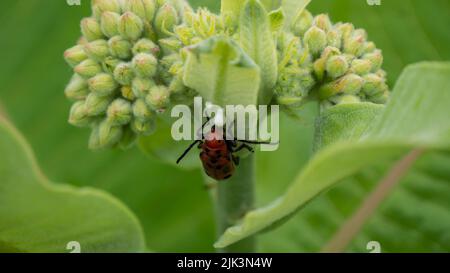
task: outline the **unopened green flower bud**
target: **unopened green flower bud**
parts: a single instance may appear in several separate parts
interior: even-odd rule
[[[103,70],[108,73],[113,74],[113,73],[115,69],[122,61],[111,56],[109,56],[105,58],[105,59],[102,63]]]
[[[370,41],[371,42],[366,42],[363,47],[364,49],[364,53],[371,53],[376,50],[376,46],[375,43]]]
[[[98,40],[85,44],[84,49],[86,53],[89,57],[90,58],[96,61],[103,61],[109,54],[109,50],[108,43],[104,40]]]
[[[124,150],[127,149],[131,148],[136,141],[137,139],[137,134],[128,126],[126,126],[122,128],[123,130],[123,134],[119,142],[119,147]]]
[[[141,39],[134,44],[132,51],[134,55],[136,55],[140,53],[144,53],[153,54],[154,56],[158,56],[160,51],[160,49],[155,43],[148,39],[144,38],[145,39]]]
[[[138,119],[136,119],[132,121],[131,126],[132,130],[137,134],[147,136],[153,134],[156,129],[156,124],[154,120],[155,119],[149,119],[151,120],[145,122]]]
[[[334,30],[330,30],[327,34],[327,37],[328,45],[337,48],[341,48],[342,44],[342,38],[341,34],[338,30],[332,29]]]
[[[318,59],[314,62],[313,67],[316,76],[319,80],[323,80],[326,69],[326,66],[329,59],[333,56],[340,54],[340,53],[339,49],[332,47],[328,46],[323,50],[321,55],[319,59]]]
[[[143,38],[147,38],[153,41],[157,41],[157,35],[152,23],[146,22],[144,22],[144,28],[142,36]]]
[[[336,104],[347,104],[360,103],[361,101],[361,100],[358,96],[352,95],[340,95],[329,98],[331,99],[329,100]]]
[[[380,69],[376,71],[375,74],[382,78],[386,79],[387,75],[387,72],[381,69]]]
[[[158,42],[162,49],[165,54],[178,53],[180,50],[183,46],[179,40],[175,38],[167,38],[163,39],[160,39]]]
[[[169,89],[165,86],[155,86],[150,89],[150,93],[146,96],[145,100],[147,104],[152,109],[159,112],[163,112],[170,102],[170,93]]]
[[[73,125],[76,126],[81,127],[85,127],[89,125],[92,121],[92,120],[88,115],[84,101],[78,101],[73,104],[71,108],[68,122]]]
[[[168,36],[168,32],[173,32],[174,25],[175,26],[178,22],[178,16],[177,12],[174,7],[170,4],[166,2],[163,6],[158,9],[154,23],[156,28],[156,32],[158,33],[159,37],[166,37]]]
[[[150,90],[154,85],[155,87],[155,82],[152,80],[148,78],[143,78],[137,77],[133,79],[132,84],[132,90],[135,97],[140,98],[145,98],[150,91]]]
[[[366,30],[360,28],[355,30],[354,31],[353,35],[356,36],[360,36],[365,40],[369,39],[368,38],[368,35],[366,31]]]
[[[77,40],[77,45],[79,45],[83,46],[88,43],[88,39],[87,41],[86,37],[82,36]]]
[[[341,33],[343,40],[347,40],[348,39],[352,36],[354,31],[354,27],[353,24],[347,23],[341,23],[336,25],[336,29],[341,32]]]
[[[109,38],[110,38],[119,34],[118,29],[118,25],[120,18],[120,14],[113,12],[104,12],[101,17],[101,29],[104,34]]]
[[[103,34],[99,23],[96,19],[92,18],[84,18],[81,22],[81,31],[83,35],[88,41],[92,41],[101,39],[103,38]]]
[[[363,93],[370,97],[376,95],[380,93],[384,93],[384,92],[387,88],[386,84],[384,79],[375,74],[368,74],[363,77],[364,81],[364,84],[362,88]]]
[[[89,89],[94,93],[103,96],[111,95],[116,89],[118,87],[117,83],[111,75],[106,73],[100,73],[93,77],[88,80]]]
[[[121,91],[122,98],[123,97],[128,100],[133,101],[134,101],[136,97],[135,97],[133,92],[131,86],[122,86],[120,91]]]
[[[364,45],[366,41],[362,34],[355,34],[349,38],[344,40],[343,49],[344,52],[350,54],[360,57],[364,52]]]
[[[111,12],[120,13],[121,9],[119,1],[122,1],[120,0],[92,0],[92,8],[93,14],[96,18],[100,18],[104,12]]]
[[[154,0],[127,0],[125,3],[125,9],[126,11],[130,11],[134,13],[140,17],[142,19],[149,22],[152,22],[154,18],[156,9],[156,4]]]
[[[145,53],[140,53],[133,58],[132,62],[132,66],[136,74],[141,77],[152,77],[156,74],[158,61],[157,60],[153,55]]]
[[[80,63],[88,58],[85,52],[84,51],[83,46],[79,45],[77,45],[69,49],[67,49],[64,53],[64,57],[67,63],[72,67],[74,67]]]
[[[109,104],[113,101],[113,97],[109,96],[101,96],[95,93],[91,93],[87,96],[85,104],[86,108],[86,111],[89,116],[97,116],[105,113],[108,108]]]
[[[98,124],[94,126],[92,126],[92,130],[89,138],[88,145],[89,149],[96,150],[94,149],[99,149],[101,148],[99,142],[99,129]]]
[[[132,44],[126,39],[120,36],[113,36],[108,42],[110,53],[112,55],[118,58],[123,59],[127,59],[131,57],[131,52]]]
[[[278,83],[275,92],[277,96],[277,101],[283,105],[296,106],[297,103],[301,102],[308,94],[311,87],[315,85],[315,81],[311,73],[308,69],[303,69],[296,67],[289,67],[282,70],[279,76]]]
[[[78,100],[85,99],[89,92],[88,86],[86,81],[80,76],[76,74],[74,74],[68,85],[67,85],[65,89],[65,93],[66,97],[72,100]]]
[[[138,39],[141,35],[144,29],[144,25],[142,21],[138,16],[131,12],[125,12],[120,18],[119,25],[118,29],[120,34],[124,37],[133,41]]]
[[[117,65],[114,71],[114,79],[119,83],[123,85],[131,85],[132,81],[134,77],[134,73],[130,63],[119,63],[121,64]]]
[[[130,122],[132,117],[132,107],[130,102],[124,99],[118,98],[113,101],[109,106],[107,110],[107,119],[112,125],[119,126],[124,125]]]
[[[361,89],[364,82],[364,80],[359,76],[355,74],[349,74],[346,76],[344,76],[340,82],[341,92],[347,94],[357,94]]]
[[[179,76],[174,77],[169,86],[170,93],[173,94],[181,94],[185,93],[186,89],[186,87],[184,84],[182,77],[182,75],[177,75]]]
[[[153,112],[149,109],[147,105],[143,99],[139,99],[135,101],[133,105],[133,113],[134,117],[144,122],[149,120],[154,117]]]
[[[314,18],[313,25],[314,25],[323,30],[327,33],[330,29],[331,31],[332,25],[329,16],[325,14],[320,14]]]
[[[351,67],[351,71],[356,74],[362,76],[370,72],[372,68],[372,65],[370,61],[369,60],[359,59],[354,59],[352,62]]]
[[[349,74],[341,78],[330,83],[326,84],[320,88],[319,93],[319,98],[323,100],[323,99],[327,99],[335,95],[345,93],[343,94],[348,94],[353,95],[358,93],[361,89],[363,85],[364,81],[361,77],[355,74]]]
[[[85,78],[90,78],[94,76],[102,71],[102,66],[101,68],[100,64],[93,60],[89,59],[88,59],[78,64],[74,69],[74,71],[81,76]]]
[[[372,65],[371,72],[374,72],[380,69],[383,62],[383,56],[381,50],[376,50],[372,53],[364,54],[363,59],[368,60],[370,61]]]
[[[122,136],[123,132],[122,128],[119,126],[115,126],[107,121],[104,121],[99,124],[98,131],[98,147],[90,147],[93,148],[103,148],[110,147],[118,143],[120,140]]]
[[[326,64],[326,70],[329,76],[334,79],[338,78],[345,74],[349,68],[349,67],[348,63],[345,58],[341,56],[333,56],[328,59],[328,60]]]
[[[194,38],[196,34],[194,29],[188,26],[183,24],[184,25],[180,25],[174,28],[174,31],[177,36],[181,42],[185,45],[191,45],[191,41],[193,37]]]
[[[325,32],[321,29],[315,26],[312,26],[305,34],[304,40],[306,44],[307,44],[310,51],[313,55],[317,55],[318,54],[326,47],[327,43],[327,36]]]
[[[303,36],[305,33],[312,25],[314,18],[310,12],[306,10],[304,10],[300,15],[297,20],[294,24],[293,29],[294,34],[299,37],[303,37]]]
[[[388,90],[383,91],[385,92],[379,93],[379,94],[369,98],[371,102],[379,104],[385,104],[389,101],[389,97],[390,95]]]

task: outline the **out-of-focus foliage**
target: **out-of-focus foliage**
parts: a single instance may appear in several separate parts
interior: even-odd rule
[[[335,142],[325,141],[327,137],[320,138],[316,147],[321,148],[295,179],[285,195],[266,207],[249,212],[240,224],[227,230],[217,243],[218,247],[223,247],[284,221],[309,202],[316,196],[344,178],[350,177],[360,171],[380,163],[391,164],[412,149],[418,148],[430,151],[450,151],[450,123],[446,114],[450,105],[450,92],[444,92],[450,89],[450,63],[422,63],[407,67],[397,82],[390,102],[384,111],[376,104],[350,104],[337,106],[324,112],[317,122],[318,134],[322,136],[330,136]],[[400,225],[417,225],[418,230],[425,236],[436,235],[439,239],[440,246],[435,246],[434,250],[445,251],[450,250],[450,241],[446,234],[450,226],[450,215],[444,211],[445,206],[415,211],[416,219],[400,219]],[[422,203],[429,201],[435,202],[422,197],[422,191],[410,194]],[[424,218],[435,224],[431,226],[416,222],[417,218]],[[436,184],[432,181],[424,181],[422,187],[431,189]],[[420,248],[422,243],[410,238],[410,243],[415,247]],[[448,190],[441,193],[450,194],[450,177],[447,177]],[[380,241],[389,241],[391,236],[381,236]],[[405,202],[397,199],[395,204]],[[410,212],[406,208],[405,213]]]
[[[139,150],[91,152],[85,142],[89,133],[67,125],[67,110],[70,106],[64,97],[63,90],[70,73],[61,54],[78,39],[79,19],[89,14],[89,7],[84,0],[82,6],[68,6],[65,1],[39,0],[5,0],[0,5],[0,32],[2,39],[0,47],[0,100],[14,122],[30,142],[45,173],[54,181],[65,181],[77,186],[90,186],[107,190],[120,199],[137,215],[143,226],[149,248],[156,251],[213,251],[214,233],[213,211],[207,191],[203,189],[201,171],[184,171],[145,156]],[[365,1],[355,0],[315,1],[308,8],[314,14],[328,12],[333,21],[348,21],[366,29],[370,37],[383,51],[388,77],[392,85],[407,64],[424,60],[450,60],[450,54],[448,34],[450,3],[445,0],[422,1],[418,0],[398,0],[382,1],[382,6],[368,6]],[[351,251],[365,251],[366,242],[389,236],[389,241],[381,240],[382,251],[430,251],[442,249],[440,236],[425,237],[413,223],[433,225],[414,213],[419,209],[424,211],[437,206],[449,211],[448,190],[450,155],[443,153],[429,155],[420,160],[415,168],[404,180],[401,187],[380,209],[353,244]],[[317,251],[338,227],[354,210],[379,178],[385,166],[376,166],[360,173],[317,199],[279,229],[259,237],[261,251]],[[308,106],[302,113],[302,121],[282,118],[280,146],[278,152],[258,154],[258,203],[264,204],[284,192],[299,170],[309,158],[312,152],[313,121],[311,117],[315,110],[314,106]],[[220,3],[216,0],[192,0],[196,6],[209,6],[218,12]],[[395,202],[394,197],[403,201]]]
[[[55,184],[49,181],[41,172],[28,145],[21,135],[4,117],[0,116],[0,184],[0,217],[1,221],[0,238],[0,252],[65,252],[71,250],[70,243],[77,243],[81,252],[142,252],[145,248],[145,242],[140,224],[132,213],[122,204],[104,192],[92,189],[78,189],[71,186]]]

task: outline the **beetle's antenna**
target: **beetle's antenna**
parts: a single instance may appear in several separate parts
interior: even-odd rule
[[[200,142],[201,142],[201,140],[197,140],[193,142],[184,152],[177,160],[176,163],[177,164],[183,159],[192,148]]]
[[[273,145],[277,145],[280,143],[278,142],[274,143],[266,141],[257,141],[241,140],[236,140],[236,141],[249,144],[260,144]]]

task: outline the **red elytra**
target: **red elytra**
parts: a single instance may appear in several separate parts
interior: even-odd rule
[[[223,140],[215,130],[215,126],[214,125],[204,140],[197,140],[193,142],[177,160],[177,165],[194,146],[198,144],[198,148],[201,149],[200,156],[205,173],[212,178],[219,181],[228,179],[235,173],[236,167],[239,164],[240,158],[234,154],[242,149],[246,149],[254,153],[254,149],[247,144],[270,144],[267,142],[263,142],[240,140]],[[238,142],[243,142],[239,147]]]

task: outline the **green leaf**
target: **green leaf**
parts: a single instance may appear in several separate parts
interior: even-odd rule
[[[74,241],[79,242],[82,252],[142,252],[145,248],[144,236],[138,220],[121,202],[102,191],[87,188],[79,189],[66,185],[59,185],[51,183],[41,172],[28,145],[23,138],[12,125],[0,116],[0,182],[0,252],[70,252],[66,248],[68,243]]]
[[[282,29],[283,26],[285,21],[285,17],[283,12],[281,8],[278,9],[273,11],[272,10],[269,14],[269,18],[270,26],[272,32],[277,32]]]
[[[267,11],[272,11],[277,9],[281,7],[281,0],[258,0],[262,3],[260,4],[263,4]]]
[[[450,252],[450,239],[447,234],[450,227],[450,217],[448,213],[450,206],[450,168],[450,152],[434,152],[423,155],[414,165],[413,169],[401,180],[399,184],[369,219],[347,249],[348,252],[368,253],[367,244],[371,241],[380,242],[382,253],[417,252]],[[362,203],[388,170],[390,162],[380,162],[379,166],[367,168],[340,183],[335,187],[316,198],[301,210],[289,221],[278,229],[259,237],[260,251],[266,252],[318,252],[327,244],[336,232],[349,218]],[[267,198],[267,193],[260,193]]]
[[[187,86],[197,91],[205,99],[220,106],[231,105],[252,105],[256,104],[260,82],[259,69],[257,65],[244,53],[240,47],[230,40],[224,37],[214,37],[200,43],[192,48],[187,60],[185,67],[184,81]]]
[[[241,224],[230,228],[226,231],[215,245],[217,247],[224,247],[283,221],[292,215],[315,197],[341,180],[356,173],[364,168],[375,165],[380,162],[391,162],[404,154],[409,150],[418,147],[433,150],[448,150],[450,146],[450,122],[447,115],[450,103],[450,63],[421,63],[407,68],[400,78],[394,90],[392,99],[381,117],[370,130],[358,140],[337,142],[320,151],[299,174],[283,197],[268,206],[252,211],[245,216]]]
[[[331,108],[327,111],[323,113],[317,118],[314,143],[314,151],[317,151],[335,142],[343,140],[348,140],[359,139],[363,134],[369,130],[370,126],[374,124],[377,118],[381,115],[385,108],[385,106],[371,103],[360,103],[356,104],[347,104]],[[351,120],[353,122],[347,122]]]
[[[277,80],[278,72],[277,52],[272,33],[271,25],[266,11],[259,1],[255,0],[248,0],[244,6],[242,12],[239,25],[240,43],[243,49],[253,60],[260,67],[261,79],[260,89],[258,97],[258,104],[265,104],[269,103],[273,95],[273,88]]]
[[[286,17],[285,24],[285,28],[289,29],[295,22],[298,17],[308,5],[311,1],[312,0],[282,0],[282,4],[281,5]]]
[[[239,20],[241,11],[243,6],[247,0],[221,0],[221,6],[220,11],[221,15],[225,18],[229,18],[233,23],[233,24],[237,24],[238,20]]]

